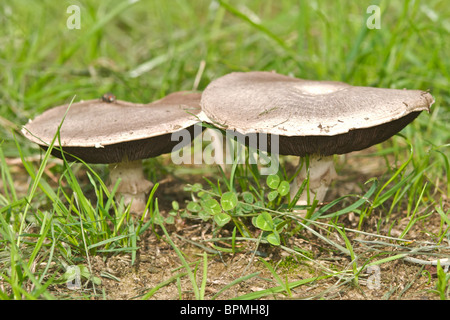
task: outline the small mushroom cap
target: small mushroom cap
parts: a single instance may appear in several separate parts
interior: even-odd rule
[[[280,154],[300,155],[315,154],[325,155],[340,154],[362,149],[385,140],[401,130],[424,110],[428,110],[435,100],[429,93],[418,90],[406,90],[351,86],[343,82],[305,80],[278,74],[274,72],[234,72],[212,81],[203,92],[201,102],[202,110],[212,123],[227,130],[232,130],[244,135],[251,133],[261,133],[280,136]]]
[[[58,126],[63,122],[60,131],[61,146],[64,151],[90,163],[114,163],[126,160],[130,161],[152,157],[171,152],[175,146],[181,146],[179,141],[171,141],[171,134],[184,129],[190,130],[192,139],[193,127],[198,121],[197,115],[201,112],[200,103],[201,93],[191,92],[175,92],[161,99],[148,104],[139,104],[118,100],[107,102],[101,99],[97,99],[73,103],[67,112],[68,104],[49,109],[24,126],[22,133],[30,140],[45,148],[49,145],[57,132]],[[61,157],[59,150],[53,149],[54,156]],[[68,160],[75,160],[75,158],[65,155]],[[55,143],[55,147],[59,146],[58,138]]]

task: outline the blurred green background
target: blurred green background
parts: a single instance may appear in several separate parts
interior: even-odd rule
[[[18,157],[14,139],[18,139],[26,155],[38,149],[14,133],[31,118],[51,107],[69,102],[76,95],[76,100],[96,98],[108,91],[113,93],[120,99],[146,103],[177,90],[204,89],[211,80],[233,71],[271,70],[301,78],[344,81],[354,85],[430,90],[436,101],[431,115],[425,113],[411,126],[404,130],[420,146],[425,139],[438,146],[449,142],[450,100],[450,8],[446,1],[296,1],[291,0],[255,1],[178,0],[162,1],[149,0],[133,1],[59,1],[3,0],[0,7],[0,118],[2,146],[6,157]],[[66,24],[71,15],[66,9],[72,4],[80,8],[80,29],[69,29]],[[380,7],[380,29],[368,29],[367,22],[373,13],[366,11],[371,4]]]

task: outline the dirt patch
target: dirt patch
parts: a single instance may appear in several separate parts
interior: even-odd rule
[[[290,293],[283,290],[277,293],[267,293],[259,298],[264,299],[316,299],[320,298],[341,300],[354,299],[438,299],[437,295],[431,291],[435,288],[435,274],[431,268],[399,260],[381,265],[379,271],[379,285],[370,287],[368,283],[375,273],[360,274],[357,282],[348,280],[351,276],[351,262],[348,256],[340,254],[333,248],[317,241],[309,241],[315,237],[306,231],[301,238],[292,238],[286,246],[290,248],[299,248],[308,253],[313,262],[271,246],[265,245],[256,246],[250,243],[241,243],[243,252],[235,254],[222,253],[218,254],[208,253],[207,278],[205,293],[205,299],[229,299],[263,291],[270,288],[276,288],[281,286],[260,259],[267,261],[282,279],[290,283],[298,281],[326,275],[325,270],[343,271],[343,275],[315,281],[291,289]],[[102,279],[101,285],[96,287],[97,299],[140,299],[152,289],[161,286],[150,298],[160,300],[195,299],[193,286],[173,248],[164,241],[164,237],[158,239],[155,234],[149,233],[142,242],[135,265],[131,265],[131,257],[127,255],[117,255],[105,259],[99,256],[93,257],[91,262],[93,275]],[[171,232],[171,238],[193,266],[197,265],[197,286],[200,287],[202,278],[203,250],[177,237],[184,234],[183,229]],[[373,246],[358,245],[351,239],[354,244],[354,250],[362,263],[374,256]],[[254,273],[258,274],[233,286],[219,294],[221,290],[235,281]],[[59,294],[66,295],[69,291],[62,285],[54,288]],[[94,295],[92,284],[84,290],[85,294]],[[393,252],[392,248],[378,247],[379,252]],[[201,231],[205,226],[199,226],[197,236],[201,238]],[[198,239],[190,233],[193,242]]]
[[[439,299],[438,295],[434,292],[436,280],[436,268],[400,259],[381,264],[379,268],[359,274],[356,281],[353,275],[351,256],[344,254],[312,232],[305,230],[286,240],[283,248],[250,241],[237,241],[238,252],[234,254],[217,250],[209,240],[213,237],[230,237],[231,232],[225,228],[213,232],[209,223],[198,220],[177,219],[175,224],[167,226],[171,239],[183,253],[196,275],[197,287],[201,285],[203,269],[203,253],[207,252],[207,277],[204,299],[229,299],[240,297],[267,299],[322,299],[338,300],[361,299],[373,300],[388,299]],[[148,298],[162,300],[195,299],[193,285],[173,247],[168,243],[161,229],[157,225],[154,230],[148,230],[142,235],[136,259],[133,265],[130,255],[90,256],[91,274],[101,280],[101,284],[95,285],[91,283],[77,291],[68,290],[65,284],[50,286],[50,291],[57,297],[75,299],[140,299],[153,290],[153,294]],[[427,208],[430,214],[425,218],[413,224],[406,237],[411,242],[399,242],[375,237],[369,234],[397,237],[410,221],[405,215],[405,208],[399,208],[386,220],[384,211],[375,209],[370,217],[365,219],[361,229],[365,233],[347,232],[353,250],[358,259],[355,263],[358,267],[377,260],[408,252],[421,246],[428,255],[415,255],[418,259],[429,260],[436,254],[450,254],[449,247],[428,249],[438,242],[438,235],[442,233],[441,217],[431,208]],[[351,157],[345,160],[345,166],[338,164],[339,176],[327,196],[327,201],[351,193],[360,194],[369,178],[383,175],[386,164],[384,159],[358,159]],[[176,174],[162,180],[157,193],[162,215],[167,215],[173,199],[183,205],[190,196],[182,190],[185,183],[205,182],[201,176],[184,177]],[[326,227],[322,228],[314,227],[313,231],[345,248],[345,241],[334,228]],[[359,216],[350,212],[333,222],[357,231]],[[312,280],[287,290],[281,289],[280,278],[285,283],[294,284],[307,279]],[[12,172],[23,187],[26,183],[18,165]],[[230,241],[220,241],[213,244],[230,249]],[[449,199],[444,199],[444,211],[450,207]],[[278,280],[263,261],[277,272]],[[273,292],[265,292],[271,288]]]
[[[197,223],[181,221],[169,231],[171,239],[185,255],[193,270],[197,267],[197,286],[200,287],[203,269],[203,245],[208,253],[207,278],[204,299],[230,299],[256,293],[281,285],[261,260],[268,262],[283,281],[291,283],[316,277],[319,279],[291,289],[256,296],[261,299],[327,299],[338,300],[361,299],[370,300],[393,299],[439,299],[438,295],[434,293],[436,278],[436,269],[431,266],[425,266],[400,259],[381,264],[378,270],[359,274],[357,282],[352,279],[352,269],[350,257],[339,252],[332,246],[326,244],[309,231],[305,231],[289,239],[286,248],[298,248],[305,256],[292,254],[280,248],[264,244],[258,246],[250,241],[237,243],[241,252],[235,254],[227,253],[211,253],[214,249],[205,239],[211,238],[210,227],[207,223]],[[131,256],[121,255],[104,258],[97,256],[92,258],[92,270],[94,275],[102,279],[101,285],[96,287],[98,299],[140,299],[151,290],[160,286],[149,299],[163,300],[195,299],[192,284],[177,254],[167,242],[161,230],[155,229],[156,233],[148,231],[143,237],[135,264],[131,266]],[[379,239],[369,236],[347,233],[358,259],[359,267],[373,258],[380,259],[412,250],[420,243],[435,243],[435,235],[441,219],[436,214],[412,228],[408,236],[415,241],[403,245],[387,241],[379,245],[375,244]],[[373,217],[367,220],[364,231],[369,233],[378,231],[377,219]],[[322,230],[316,231],[345,247],[345,242],[335,231],[328,234]],[[223,289],[235,281],[254,273],[258,274],[219,293]],[[347,216],[342,218],[339,222],[351,228],[356,223]],[[318,278],[335,271],[343,274],[323,279]],[[61,285],[57,291],[67,294],[65,287]],[[93,295],[93,289],[90,285],[85,292]],[[414,256],[428,261],[430,256]],[[114,279],[107,277],[105,273],[114,275]],[[374,283],[374,276],[378,276],[378,284]],[[387,235],[387,230],[379,233]],[[400,217],[391,217],[401,221]],[[393,246],[385,246],[389,242]],[[226,233],[222,236],[230,236]]]

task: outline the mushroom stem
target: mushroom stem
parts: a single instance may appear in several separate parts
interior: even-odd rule
[[[153,186],[153,183],[149,181],[145,178],[142,164],[142,160],[137,160],[135,161],[124,161],[120,163],[111,164],[109,165],[110,173],[110,185],[109,189],[112,190],[118,180],[121,179],[120,183],[117,190],[117,199],[121,199],[123,196],[124,203],[127,207],[131,202],[130,213],[140,214],[144,213],[145,208],[147,201],[147,195]]]
[[[308,205],[312,203],[315,198],[320,204],[324,199],[329,186],[331,182],[337,175],[334,166],[333,156],[328,156],[324,157],[320,156],[309,156],[309,167],[307,168],[305,159],[301,159],[297,170],[301,169],[299,173],[290,184],[291,199],[295,196],[304,180],[309,177],[309,191],[306,186],[296,204],[297,205]]]

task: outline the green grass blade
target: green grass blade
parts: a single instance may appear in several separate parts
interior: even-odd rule
[[[283,286],[279,286],[246,294],[230,299],[233,300],[254,300],[262,298],[277,293],[279,293],[286,290],[286,288],[284,284]],[[298,281],[290,282],[288,285],[289,290],[290,290],[299,286],[307,284],[315,281],[319,281],[330,277],[332,276],[326,275],[328,276],[311,277],[313,278],[303,279]]]
[[[233,286],[240,283],[257,276],[261,273],[260,272],[256,272],[239,278],[234,280],[219,290],[211,299],[211,300],[215,300],[219,295]]]

